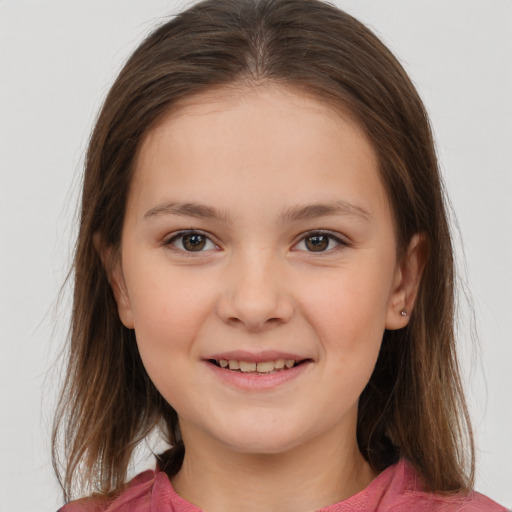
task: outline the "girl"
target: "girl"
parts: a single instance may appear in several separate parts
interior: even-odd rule
[[[473,490],[474,450],[454,346],[454,275],[452,250],[437,162],[427,116],[415,89],[395,58],[370,31],[344,12],[317,0],[206,0],[182,13],[149,36],[127,62],[105,101],[89,144],[84,181],[80,229],[74,265],[75,287],[70,356],[66,382],[54,432],[54,451],[61,431],[65,434],[65,473],[59,477],[68,501],[77,487],[93,494],[63,507],[61,511],[278,511],[505,510]],[[157,457],[157,467],[125,482],[133,448],[157,427],[163,432],[170,449]]]

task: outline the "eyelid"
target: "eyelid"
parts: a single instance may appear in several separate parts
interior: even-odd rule
[[[213,249],[209,249],[198,251],[187,251],[178,247],[172,243],[181,237],[188,235],[195,234],[203,236],[208,240],[214,245],[216,249],[220,249],[219,244],[215,241],[213,236],[203,230],[191,228],[189,229],[185,229],[170,233],[162,240],[162,245],[175,252],[181,255],[190,256],[195,256],[204,255]]]
[[[352,243],[344,236],[339,233],[328,230],[322,229],[315,229],[303,233],[297,238],[292,247],[292,249],[298,250],[300,249],[295,249],[299,243],[303,242],[306,238],[311,237],[317,235],[323,235],[328,237],[337,242],[339,244],[335,247],[324,251],[314,251],[300,250],[301,252],[305,252],[312,255],[318,255],[318,256],[331,254],[338,249],[343,249],[352,246]]]
[[[173,242],[186,235],[195,234],[202,235],[214,245],[216,249],[221,249],[220,244],[217,243],[212,235],[200,229],[189,228],[173,232],[167,235],[162,241],[162,245],[177,253],[187,256],[196,256],[203,255],[213,249],[197,251],[187,251],[174,245]],[[292,246],[292,250],[296,250],[297,245],[309,237],[321,235],[326,236],[335,241],[338,245],[331,249],[316,252],[314,251],[301,250],[299,251],[320,256],[330,254],[334,252],[339,248],[351,247],[352,243],[344,236],[337,232],[323,229],[313,229],[300,234],[295,240]]]

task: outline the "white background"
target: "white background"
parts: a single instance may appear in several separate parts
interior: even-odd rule
[[[0,363],[0,512],[55,510],[62,503],[49,461],[49,435],[59,371],[48,372],[64,340],[70,302],[67,294],[55,314],[55,300],[68,268],[75,226],[74,213],[83,154],[97,110],[122,63],[151,28],[188,3],[168,0],[0,0],[0,317],[2,333]],[[417,85],[431,115],[445,177],[462,233],[463,244],[458,243],[459,260],[464,249],[467,264],[466,281],[472,293],[479,328],[480,350],[472,351],[467,329],[467,310],[462,318],[461,341],[468,392],[477,437],[478,457],[477,489],[512,507],[512,311],[512,221],[512,97],[512,0],[349,0],[336,3],[371,26],[397,55]]]

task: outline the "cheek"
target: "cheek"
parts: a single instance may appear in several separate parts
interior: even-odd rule
[[[366,268],[351,269],[347,268],[316,282],[314,287],[309,289],[309,293],[302,295],[306,298],[302,305],[310,323],[318,332],[320,338],[331,344],[338,344],[348,350],[357,348],[364,344],[380,343],[384,329],[390,291],[390,279],[383,279],[383,275],[388,275],[385,271],[379,272],[374,265]]]
[[[135,332],[139,352],[144,366],[151,380],[166,400],[177,410],[186,411],[188,406],[182,400],[200,386],[189,370],[191,361],[196,361],[199,357],[197,343],[198,333],[211,314],[213,301],[211,291],[200,283],[200,279],[193,279],[181,272],[171,271],[167,265],[161,265],[159,271],[157,265],[149,265],[144,273],[144,279],[132,284],[131,295]]]
[[[197,333],[207,316],[211,313],[214,300],[210,289],[199,276],[192,276],[189,272],[177,270],[163,263],[156,261],[144,266],[144,272],[138,271],[137,280],[128,281],[131,285],[129,292],[133,314],[135,331],[142,358],[158,361],[171,358],[175,359],[185,355],[184,349],[191,347]]]
[[[327,378],[321,385],[327,394],[323,406],[323,413],[334,418],[338,414],[356,404],[360,395],[370,378],[377,360],[385,327],[386,312],[389,299],[391,272],[386,272],[386,267],[373,264],[363,265],[364,260],[360,259],[357,268],[347,266],[325,278],[317,279],[309,294],[304,294],[303,311],[319,342]],[[393,259],[387,268],[392,270]],[[332,397],[337,397],[333,403]]]
[[[347,410],[356,405],[373,372],[379,353],[385,326],[385,318],[387,291],[383,287],[375,294],[375,283],[367,273],[368,283],[356,276],[347,276],[325,284],[325,289],[329,293],[311,295],[310,322],[320,343],[323,356],[326,380],[322,384],[326,398],[322,405],[322,413],[334,420]]]

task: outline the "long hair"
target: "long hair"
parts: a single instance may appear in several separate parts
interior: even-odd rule
[[[354,116],[378,155],[380,173],[392,207],[399,258],[415,233],[423,233],[428,252],[417,301],[407,328],[385,332],[377,365],[359,400],[357,435],[360,451],[374,470],[381,471],[404,456],[414,466],[427,488],[435,492],[465,492],[473,487],[474,451],[471,429],[456,357],[454,330],[454,263],[443,188],[427,113],[416,91],[399,62],[372,32],[345,12],[319,0],[207,0],[197,4],[159,27],[140,45],[123,68],[105,100],[90,140],[85,165],[79,231],[73,268],[74,292],[67,373],[53,430],[53,461],[66,500],[71,498],[75,488],[105,496],[122,489],[133,450],[155,427],[161,429],[170,445],[175,447],[172,472],[178,470],[183,454],[177,414],[154,387],[141,362],[133,331],[122,326],[105,268],[93,243],[97,233],[114,252],[119,249],[126,201],[134,167],[134,159],[143,137],[182,99],[222,86],[253,85],[268,82],[306,90],[319,100]],[[59,458],[59,441],[62,437],[63,458]],[[59,460],[64,460],[64,473],[59,470]]]

